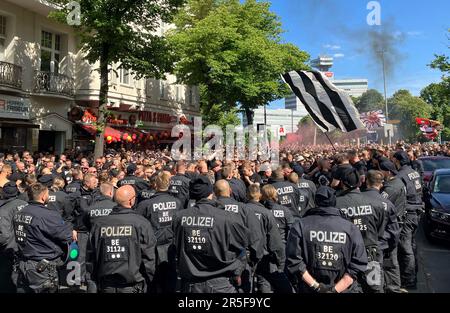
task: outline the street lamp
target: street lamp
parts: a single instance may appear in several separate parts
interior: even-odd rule
[[[381,53],[382,60],[383,74],[384,88],[385,108],[385,114],[386,120],[388,123],[389,119],[388,103],[387,94],[386,73],[385,62],[385,58],[384,56],[386,52],[384,49],[379,52],[380,53]],[[394,133],[390,134],[390,129],[388,129],[388,133],[389,145],[393,144],[392,143],[392,138],[393,134]],[[392,130],[393,132],[393,127]]]

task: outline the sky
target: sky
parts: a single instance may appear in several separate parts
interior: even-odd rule
[[[399,89],[408,89],[414,95],[419,95],[422,88],[433,82],[440,82],[441,73],[426,66],[434,59],[434,54],[448,54],[448,30],[450,26],[450,0],[411,1],[403,0],[387,0],[371,1],[380,3],[380,25],[369,25],[366,18],[373,10],[366,9],[370,0],[272,0],[271,10],[279,16],[284,30],[283,40],[292,43],[310,54],[311,58],[315,58],[320,54],[334,55],[334,66],[330,69],[335,75],[335,79],[354,78],[367,78],[370,87],[383,93],[383,78],[380,54],[375,51],[386,50],[387,74],[387,92],[389,96]],[[284,108],[284,100],[278,100],[270,105],[270,108]]]

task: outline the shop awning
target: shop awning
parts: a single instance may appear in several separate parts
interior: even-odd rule
[[[111,127],[107,126],[105,129],[105,137],[112,136],[110,137],[117,138],[122,138],[123,134],[123,133]],[[90,125],[81,125],[83,128],[84,129],[92,135],[96,135],[96,129],[94,126]]]

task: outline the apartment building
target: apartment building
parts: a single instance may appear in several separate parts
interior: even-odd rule
[[[96,69],[99,64],[89,64],[84,58],[79,46],[79,42],[72,28],[55,22],[46,17],[53,8],[44,0],[0,0],[0,150],[52,150],[58,153],[74,146],[88,146],[94,138],[89,138],[89,133],[82,130],[87,127],[81,116],[88,110],[93,115],[97,114],[100,84],[100,77]],[[109,127],[117,129],[134,129],[148,133],[170,132],[174,124],[200,116],[198,87],[194,86],[177,85],[175,76],[168,75],[165,81],[150,79],[137,79],[128,71],[117,68],[119,64],[111,65],[108,99],[108,107],[113,113],[109,120]],[[168,26],[163,24],[160,30],[162,36]]]

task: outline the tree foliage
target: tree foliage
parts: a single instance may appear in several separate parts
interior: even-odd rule
[[[101,82],[99,100],[99,115],[98,119],[100,132],[96,137],[95,155],[103,155],[103,134],[105,122],[106,105],[108,90],[108,74],[112,65],[117,63],[121,67],[129,70],[138,78],[145,77],[162,78],[167,73],[173,71],[173,65],[176,59],[172,48],[166,38],[158,35],[157,31],[162,21],[169,23],[179,7],[183,4],[185,0],[78,0],[81,11],[80,25],[76,28],[85,57],[91,64],[100,63],[99,69]],[[67,5],[71,0],[48,0],[61,6],[60,10],[51,13],[50,17],[62,22],[66,21],[66,16],[70,13]]]
[[[220,105],[225,112],[238,106],[246,113],[249,121],[253,122],[253,110],[259,106],[264,105],[286,96],[289,92],[288,86],[281,81],[280,74],[294,69],[303,69],[307,68],[305,64],[309,56],[292,44],[282,42],[281,38],[282,28],[278,17],[270,9],[270,3],[263,1],[247,0],[242,3],[238,0],[207,1],[199,0],[188,0],[185,11],[180,12],[175,19],[176,28],[169,37],[170,42],[175,45],[180,60],[176,66],[176,73],[179,80],[185,84],[205,86],[203,95],[206,106]]]
[[[388,100],[390,111],[390,118],[400,120],[401,122],[398,126],[402,137],[412,142],[416,141],[422,136],[415,120],[416,117],[431,118],[432,107],[423,100],[422,98],[413,96],[408,90],[399,90],[390,98]]]
[[[356,99],[356,102],[354,102],[356,107],[360,113],[367,112],[375,110],[379,110],[384,108],[384,98],[382,94],[376,90],[375,89],[371,89],[367,91],[366,91],[362,96]]]
[[[441,122],[444,127],[442,139],[446,140],[450,140],[450,58],[445,55],[435,55],[435,58],[429,66],[434,69],[439,69],[442,73],[442,81],[438,83],[433,83],[424,88],[421,92],[421,97],[429,104],[433,107],[432,118]]]

